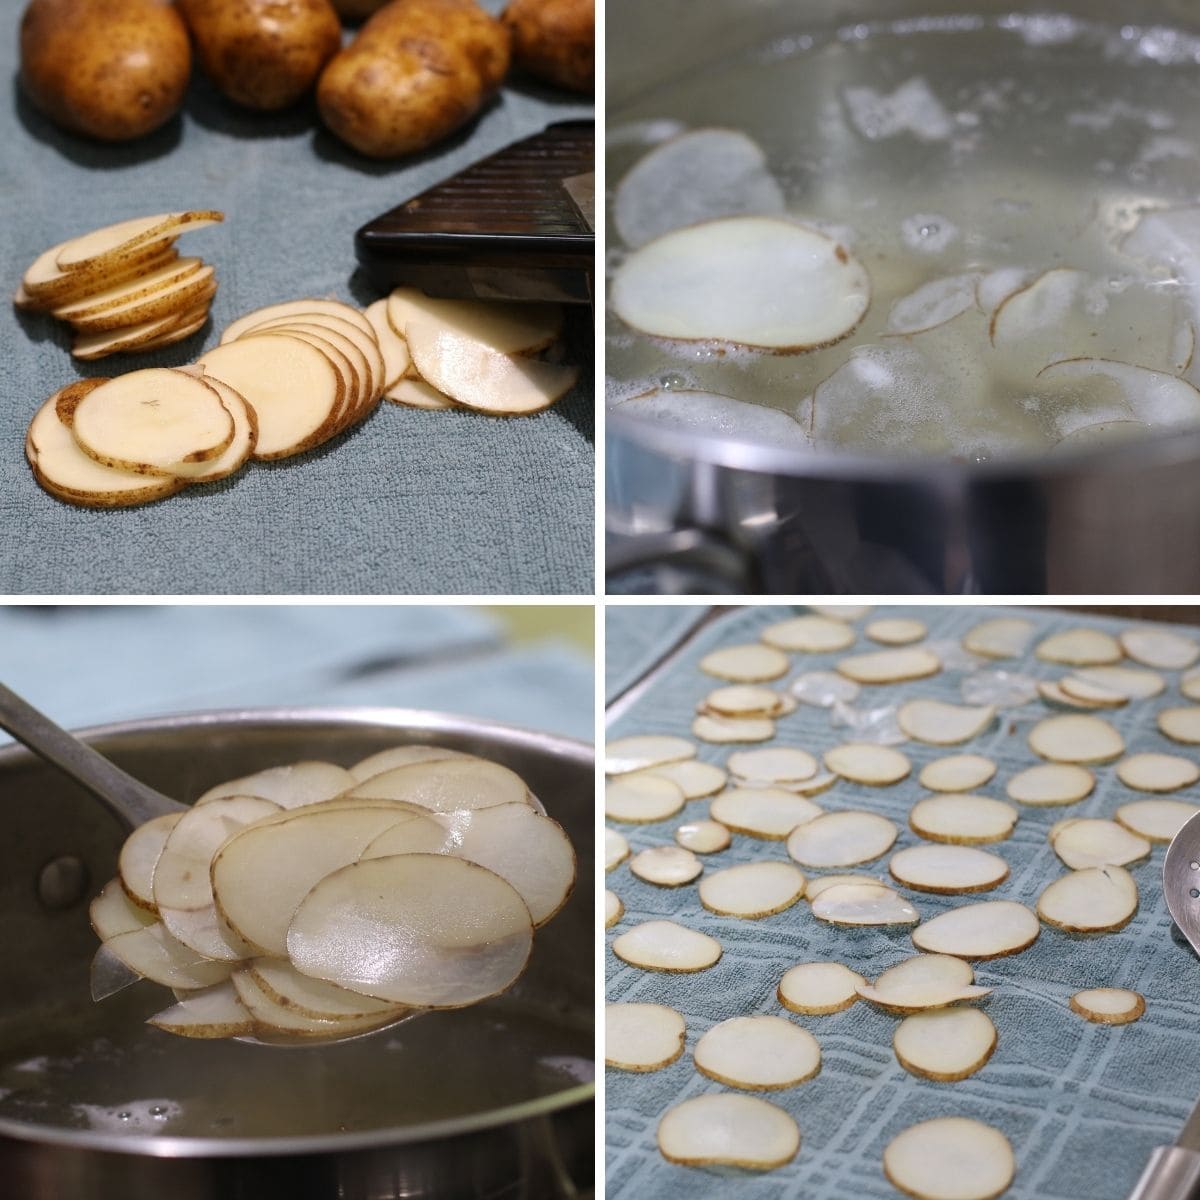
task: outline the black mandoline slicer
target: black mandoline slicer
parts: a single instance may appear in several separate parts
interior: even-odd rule
[[[591,303],[594,274],[594,123],[590,121],[559,122],[482,160],[366,224],[356,232],[355,245],[358,263],[379,287],[412,286],[439,297]]]

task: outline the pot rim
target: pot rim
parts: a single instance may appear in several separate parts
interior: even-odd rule
[[[0,1136],[26,1142],[150,1157],[183,1158],[281,1157],[376,1149],[436,1141],[544,1117],[595,1100],[595,1081],[528,1101],[462,1117],[409,1126],[332,1134],[237,1138],[128,1136],[92,1130],[76,1130],[32,1125],[0,1117]],[[283,727],[302,723],[359,725],[401,729],[419,733],[450,733],[488,736],[507,745],[566,758],[584,767],[594,766],[594,748],[586,742],[563,735],[545,733],[502,722],[447,713],[381,706],[281,707],[204,710],[94,725],[72,731],[87,741],[208,726],[250,724]],[[39,757],[18,743],[0,745],[0,769],[12,761]]]

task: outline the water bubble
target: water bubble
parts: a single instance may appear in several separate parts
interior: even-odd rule
[[[664,390],[676,390],[686,387],[687,382],[683,376],[677,373],[670,373],[661,376],[659,381],[661,386]]]
[[[154,1118],[158,1120],[165,1120],[167,1116],[167,1111],[165,1107],[160,1105],[155,1105],[149,1108],[149,1114]]]
[[[122,1121],[129,1121],[132,1117],[132,1113],[128,1111],[122,1111],[117,1114],[118,1119]]]
[[[1189,890],[1189,895],[1193,898],[1200,898],[1200,890],[1193,888]]]
[[[1189,864],[1190,865],[1190,869],[1195,870],[1200,870],[1200,863],[1194,861]]]

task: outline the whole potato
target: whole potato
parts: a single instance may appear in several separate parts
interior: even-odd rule
[[[513,63],[533,76],[563,88],[590,93],[594,91],[595,27],[594,0],[511,0],[501,18],[513,33]]]
[[[124,141],[142,136],[161,126],[180,109],[190,74],[191,60],[187,29],[169,0],[32,0],[23,16],[20,31],[20,82],[31,101],[57,124],[71,131],[110,141]]]
[[[202,66],[222,95],[245,107],[268,112],[291,106],[311,89],[322,67],[341,47],[341,24],[330,0],[177,0],[192,34]]]
[[[441,140],[473,117],[496,91],[508,69],[510,57],[509,34],[503,25],[472,0],[393,0],[368,20],[352,43],[331,61],[320,78],[317,95],[321,116],[333,133],[363,154],[378,158],[390,158],[418,152]]]

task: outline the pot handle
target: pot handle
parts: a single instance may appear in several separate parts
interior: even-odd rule
[[[630,535],[609,530],[606,537],[606,575],[609,594],[737,595],[760,591],[751,557],[718,535],[698,528],[684,527],[665,532]]]

